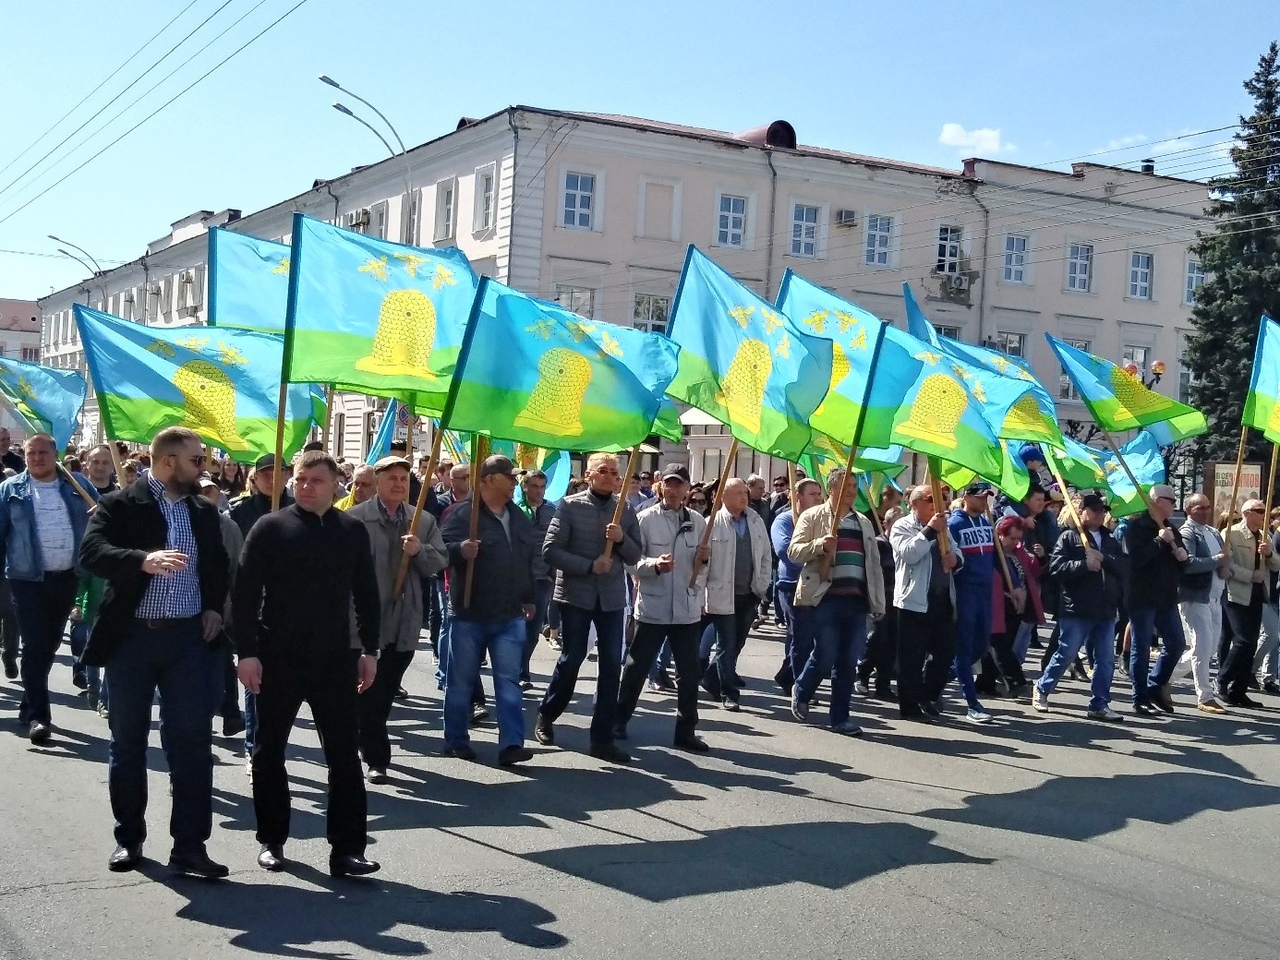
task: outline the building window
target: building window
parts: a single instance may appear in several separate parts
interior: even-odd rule
[[[665,333],[671,301],[669,297],[651,294],[636,294],[634,298],[633,313],[633,327],[655,333]]]
[[[934,325],[939,335],[945,337],[958,341],[961,337],[961,331],[959,327],[955,326]]]
[[[1200,378],[1194,375],[1187,358],[1187,347],[1186,338],[1183,336],[1178,360],[1179,364],[1178,399],[1182,403],[1192,406],[1192,388],[1200,382]]]
[[[455,233],[456,185],[456,179],[449,179],[438,183],[436,187],[436,202],[435,225],[433,239],[438,242],[452,239]]]
[[[1188,305],[1194,305],[1196,292],[1205,282],[1205,274],[1202,263],[1196,260],[1187,261],[1184,302]]]
[[[473,222],[473,232],[481,232],[490,229],[494,223],[494,209],[496,174],[495,167],[491,165],[480,169],[476,172],[475,187],[475,206]]]
[[[418,241],[419,231],[418,225],[419,215],[420,193],[416,190],[411,194],[406,196],[402,203],[402,214],[401,218],[402,228],[401,242],[408,245],[416,245]]]
[[[1153,258],[1151,254],[1134,252],[1131,256],[1128,296],[1133,299],[1151,300],[1151,286]]]
[[[960,268],[962,227],[954,225],[942,225],[939,229],[936,266],[935,272],[940,274],[958,275]]]
[[[581,229],[592,229],[593,225],[594,197],[596,181],[595,175],[568,171],[565,178],[564,200],[562,226]]]
[[[1072,291],[1089,293],[1091,288],[1091,272],[1093,252],[1093,246],[1089,244],[1070,244],[1068,250],[1067,290]]]
[[[793,256],[812,258],[816,256],[817,250],[817,226],[820,207],[800,204],[795,204],[793,211],[793,228],[791,246],[791,252]]]
[[[864,261],[866,265],[879,266],[889,266],[890,243],[892,235],[893,217],[885,215],[870,214],[867,218],[866,231],[866,239]]]
[[[1139,378],[1145,376],[1148,364],[1149,348],[1144,346],[1125,345],[1122,352],[1122,364],[1126,364],[1131,362],[1137,366]]]
[[[993,342],[996,349],[1012,357],[1024,358],[1027,356],[1026,350],[1027,334],[1010,332],[998,331]]]
[[[1003,267],[1003,278],[1004,282],[1022,284],[1028,282],[1027,273],[1027,259],[1028,237],[1023,235],[1006,235],[1005,240]]]
[[[23,347],[21,350],[21,360],[31,362],[39,362],[40,356],[40,351],[38,347]]]
[[[746,221],[747,201],[745,197],[723,194],[719,197],[717,241],[719,245],[740,247],[744,245]]]
[[[583,317],[594,317],[594,289],[569,285],[557,284],[555,288],[555,301],[564,309]]]
[[[1060,375],[1059,400],[1078,401],[1080,397],[1069,377],[1064,373]],[[1091,342],[1087,340],[1064,338],[1064,342],[1077,349],[1087,353],[1091,351]]]
[[[333,438],[333,445],[332,452],[335,457],[343,457],[345,452],[346,417],[345,413],[338,413],[334,414],[332,434]]]

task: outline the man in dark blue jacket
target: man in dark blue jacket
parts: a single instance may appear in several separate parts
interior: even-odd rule
[[[968,720],[980,724],[990,723],[992,719],[979,701],[972,666],[980,660],[990,643],[994,568],[994,539],[992,526],[987,516],[990,485],[978,480],[964,490],[963,508],[953,511],[948,522],[949,535],[961,552],[963,563],[955,572],[956,606],[956,646],[954,666],[967,706]]]
[[[1124,559],[1119,545],[1104,526],[1107,504],[1101,496],[1089,493],[1081,499],[1080,516],[1084,530],[1064,529],[1049,559],[1049,569],[1060,581],[1060,642],[1042,675],[1033,688],[1032,707],[1039,712],[1049,712],[1049,696],[1082,647],[1093,651],[1095,667],[1091,681],[1091,697],[1087,714],[1090,718],[1110,722],[1120,722],[1123,717],[1110,708],[1110,686],[1114,671],[1113,632],[1124,581]]]

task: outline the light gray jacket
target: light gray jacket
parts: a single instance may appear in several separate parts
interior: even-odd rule
[[[1218,562],[1216,554],[1226,548],[1222,536],[1212,528],[1188,518],[1180,528],[1184,546],[1189,555],[1188,561],[1182,566],[1179,583],[1179,602],[1209,603],[1213,577],[1217,576]]]
[[[928,599],[933,566],[933,555],[937,541],[936,533],[910,513],[893,524],[889,536],[895,563],[894,607],[923,614],[928,611]],[[957,569],[963,565],[963,556],[951,538],[950,553],[957,558]],[[954,577],[948,577],[953,612],[955,609],[955,590]]]
[[[382,606],[380,648],[392,647],[401,652],[413,650],[417,645],[423,621],[423,578],[433,576],[447,565],[447,552],[435,519],[429,512],[422,511],[416,533],[423,547],[410,562],[401,595],[395,599],[391,595],[403,553],[400,538],[408,533],[413,511],[412,505],[403,503],[399,519],[388,516],[378,496],[350,508],[347,514],[363,523],[369,536]],[[353,618],[352,627],[353,649],[360,647]]]
[[[706,609],[709,614],[734,614],[734,589],[736,566],[736,535],[732,516],[723,505],[712,521],[711,552],[706,581]],[[763,520],[758,512],[748,507],[745,511],[753,560],[751,591],[759,598],[766,596],[772,573],[772,558],[771,541]]]
[[[815,607],[821,602],[832,582],[823,576],[823,541],[833,528],[831,503],[827,500],[804,511],[796,521],[796,527],[788,548],[789,559],[794,563],[803,563],[794,602],[797,607]],[[869,614],[877,618],[884,615],[886,607],[883,572],[879,559],[879,549],[873,526],[866,516],[854,511],[862,535],[864,554],[864,570]]]
[[[706,519],[698,513],[685,509],[670,512],[659,503],[642,510],[637,518],[640,533],[643,556],[630,570],[637,582],[636,619],[641,622],[660,624],[691,624],[699,621],[705,604],[706,569],[701,569],[695,587],[688,586],[695,566],[695,555],[706,526]],[[657,567],[658,558],[669,553],[674,563],[673,570],[660,573]]]
[[[604,553],[605,529],[612,521],[617,505],[617,495],[601,500],[588,490],[564,498],[557,507],[542,547],[542,554],[552,569],[560,571],[554,590],[554,600],[591,611],[599,604],[601,611],[622,610],[626,605],[625,564],[636,564],[641,558],[640,533],[635,514],[628,505],[624,505],[621,521],[623,540],[614,546],[612,555],[615,561],[609,574],[599,575],[592,573],[593,562]]]

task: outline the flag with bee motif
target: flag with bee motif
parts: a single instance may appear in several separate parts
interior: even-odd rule
[[[53,437],[58,450],[63,450],[70,441],[77,424],[77,419],[85,400],[87,389],[83,375],[76,371],[58,370],[35,363],[0,357],[0,406],[7,408],[20,423],[27,434],[48,433]]]
[[[285,330],[290,276],[290,246],[223,228],[213,228],[208,233],[209,268],[208,279],[208,325],[244,329],[283,335]]]
[[[664,394],[676,372],[676,347],[667,338],[639,330],[596,322],[521,293],[487,277],[482,279],[466,332],[442,422],[445,427],[556,450],[587,451],[633,447],[649,436],[662,406]]]
[[[667,327],[667,335],[680,346],[679,371],[669,390],[671,396],[713,416],[726,425],[740,442],[769,455],[795,462],[811,444],[813,432],[809,421],[824,400],[832,374],[832,341],[805,331],[784,313],[743,285],[691,245],[688,252]]]
[[[995,376],[988,380],[984,415],[995,427],[999,438],[1046,443],[1058,449],[1064,447],[1064,438],[1058,425],[1055,403],[1047,389],[1036,379],[1026,361],[989,348],[971,345],[939,335],[918,304],[908,283],[902,285],[909,332],[944,353],[972,366],[992,372]]]
[[[1126,431],[1149,425],[1168,421],[1177,428],[1178,440],[1208,432],[1208,426],[1205,416],[1195,409],[1149,389],[1138,377],[1109,361],[1081,350],[1046,333],[1046,339],[1057,356],[1063,371],[1072,382],[1090,413],[1099,426],[1108,431]]]
[[[432,249],[411,247],[346,230],[297,214],[293,226],[284,374],[286,381],[334,384],[335,389],[398,398],[419,416],[439,416],[444,407],[479,281],[465,255],[458,248]]]
[[[109,438],[148,444],[159,430],[171,426],[189,427],[208,444],[226,451],[235,460],[246,464],[274,451],[284,337],[236,329],[197,327],[163,330],[134,323],[77,304],[74,310],[105,431]],[[286,394],[284,452],[288,458],[303,447],[312,424],[323,418],[324,411],[309,384],[291,385]]]

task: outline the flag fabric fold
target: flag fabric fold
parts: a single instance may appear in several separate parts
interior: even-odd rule
[[[1143,488],[1148,491],[1152,485],[1166,482],[1166,470],[1160,446],[1155,437],[1149,430],[1141,430],[1129,441],[1119,448],[1125,462]],[[1145,510],[1145,504],[1140,493],[1112,451],[1099,451],[1107,477],[1107,484],[1112,493],[1110,512],[1117,517],[1127,516]]]
[[[1114,363],[1081,350],[1047,333],[1046,338],[1057,357],[1064,372],[1072,382],[1096,422],[1105,430],[1114,432],[1131,430],[1152,424],[1173,421],[1169,429],[1177,431],[1182,439],[1207,432],[1208,426],[1204,415],[1191,407],[1149,389],[1136,377]]]
[[[285,331],[290,277],[290,246],[223,228],[209,230],[208,312],[207,319],[210,326],[245,329],[282,335]]]
[[[59,451],[65,450],[75,432],[78,417],[84,405],[87,389],[85,378],[77,371],[64,371],[26,361],[0,357],[0,402],[20,421],[26,434],[47,433],[52,436]]]
[[[173,425],[191,428],[207,443],[225,451],[235,460],[248,463],[275,450],[283,336],[236,329],[197,327],[163,330],[131,322],[76,304],[74,311],[106,433],[110,438],[148,444],[159,430]],[[302,448],[312,424],[325,413],[310,384],[291,385],[286,394],[284,451],[287,458]]]
[[[1261,317],[1255,351],[1251,379],[1245,402],[1242,419],[1244,425],[1261,431],[1267,439],[1274,443],[1280,443],[1280,324],[1265,314]]]
[[[377,431],[365,459],[366,463],[375,464],[380,460],[390,455],[392,443],[394,442],[399,411],[402,407],[398,400],[391,399],[384,412]]]
[[[667,336],[680,347],[678,373],[668,389],[671,396],[716,418],[729,427],[734,438],[760,452],[795,462],[813,440],[810,420],[825,398],[832,375],[832,340],[808,333],[771,304],[753,292],[691,245],[688,251],[667,327]]]
[[[447,427],[551,449],[580,451],[634,447],[650,435],[677,367],[677,348],[668,338],[639,330],[593,321],[521,293],[487,277],[482,280],[463,343],[442,423]]]
[[[346,230],[297,214],[293,225],[284,376],[288,382],[332,383],[336,389],[398,398],[419,415],[438,416],[444,408],[479,281],[464,254],[456,248],[434,249],[410,247]]]

